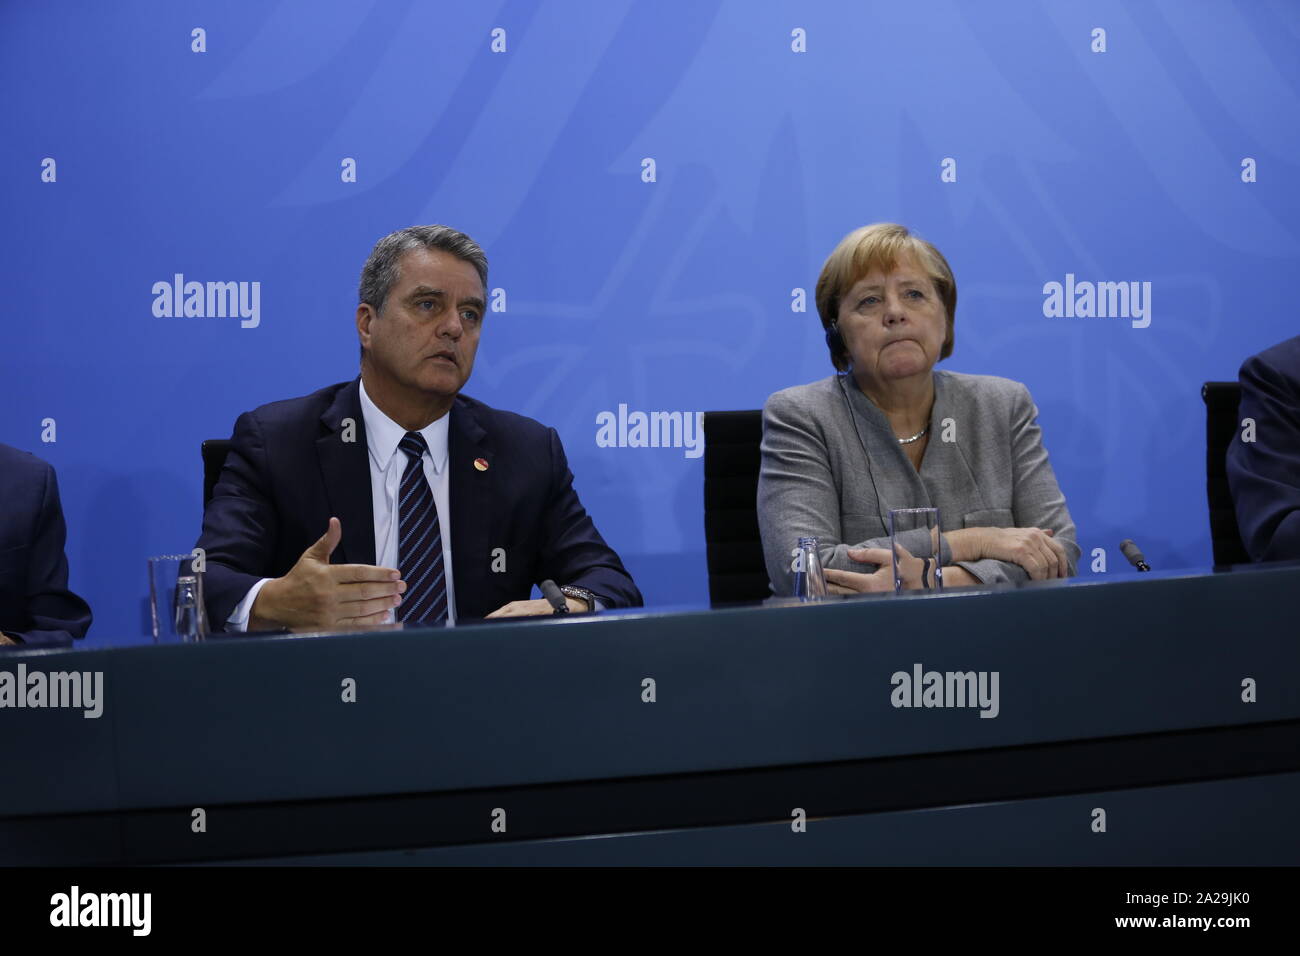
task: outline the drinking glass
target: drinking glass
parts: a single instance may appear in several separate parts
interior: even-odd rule
[[[148,559],[152,628],[155,643],[185,643],[201,641],[207,637],[208,626],[203,594],[203,572],[194,570],[191,564],[192,554],[156,556]]]
[[[895,594],[919,585],[923,589],[941,590],[943,544],[940,529],[940,513],[938,508],[919,508],[891,509],[889,514],[892,564]],[[911,559],[921,559],[920,569],[909,558],[909,554]]]

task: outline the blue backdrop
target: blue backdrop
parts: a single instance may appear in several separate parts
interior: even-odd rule
[[[831,374],[811,294],[821,262],[846,231],[871,221],[902,221],[949,257],[960,286],[952,369],[1021,379],[1038,401],[1047,446],[1079,531],[1085,575],[1099,546],[1116,574],[1120,538],[1135,537],[1155,567],[1209,565],[1201,381],[1233,379],[1243,357],[1296,333],[1291,286],[1299,265],[1300,5],[1293,2],[621,2],[609,0],[534,2],[6,2],[0,5],[0,64],[5,314],[0,366],[0,440],[34,452],[57,466],[68,523],[72,585],[96,611],[90,643],[143,640],[146,556],[192,548],[201,522],[200,440],[228,436],[239,412],[356,375],[355,292],[361,265],[377,237],[407,224],[441,222],[466,231],[487,249],[499,311],[489,313],[468,394],[558,428],[585,503],[654,606],[706,600],[701,461],[689,448],[598,447],[599,413],[758,408],[771,391]],[[193,281],[258,283],[258,308],[237,316],[158,316],[154,284]],[[1150,282],[1147,316],[1050,316],[1046,283]]]

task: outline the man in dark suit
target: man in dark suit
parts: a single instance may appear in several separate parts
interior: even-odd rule
[[[1300,560],[1300,336],[1285,341],[1248,359],[1240,369],[1241,396],[1237,421],[1251,420],[1254,424],[1241,426],[1227,453],[1227,471],[1242,540],[1253,561]]]
[[[569,612],[640,605],[642,597],[616,554],[604,542],[574,491],[564,451],[555,430],[459,394],[472,369],[486,308],[487,259],[473,239],[443,225],[402,229],[378,241],[362,272],[356,323],[362,351],[360,378],[242,414],[235,425],[232,448],[204,517],[205,596],[212,628],[330,630],[402,623],[432,625],[472,619],[554,613],[550,602],[528,599],[533,584],[548,578],[562,586]]]
[[[68,563],[65,555],[66,529],[54,467],[30,454],[0,443],[0,551],[0,645],[66,646],[85,635],[93,618],[88,603],[68,589]]]

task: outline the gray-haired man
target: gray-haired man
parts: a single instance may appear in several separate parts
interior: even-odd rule
[[[568,611],[641,605],[640,593],[579,502],[557,432],[523,416],[491,408],[460,393],[472,370],[486,311],[487,259],[473,239],[446,226],[418,226],[396,232],[378,241],[362,272],[356,322],[361,348],[361,376],[307,396],[266,405],[238,417],[231,452],[207,509],[198,546],[206,550],[208,612],[215,628],[329,630],[382,625],[390,621],[434,625],[468,619],[553,613],[547,600],[528,600],[533,583],[550,578],[562,586]]]

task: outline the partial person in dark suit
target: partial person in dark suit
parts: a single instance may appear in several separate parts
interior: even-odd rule
[[[641,595],[614,551],[603,540],[577,497],[561,441],[554,430],[517,414],[495,409],[459,393],[472,371],[486,308],[487,258],[471,238],[443,225],[403,228],[378,241],[363,269],[355,320],[361,346],[361,376],[303,397],[266,405],[238,417],[228,458],[205,513],[199,545],[206,553],[205,597],[214,630],[337,630],[398,622],[433,625],[478,618],[552,614],[551,603],[528,599],[534,583],[550,578],[563,588],[568,611],[578,612],[641,605]]]
[[[1300,335],[1270,348],[1244,361],[1239,373],[1241,392],[1238,421],[1253,420],[1253,433],[1242,425],[1227,454],[1227,474],[1242,541],[1253,561],[1300,560]]]
[[[68,564],[65,553],[66,529],[54,467],[24,451],[0,443],[0,557],[0,645],[67,646],[84,637],[93,619],[88,603],[68,589]]]

